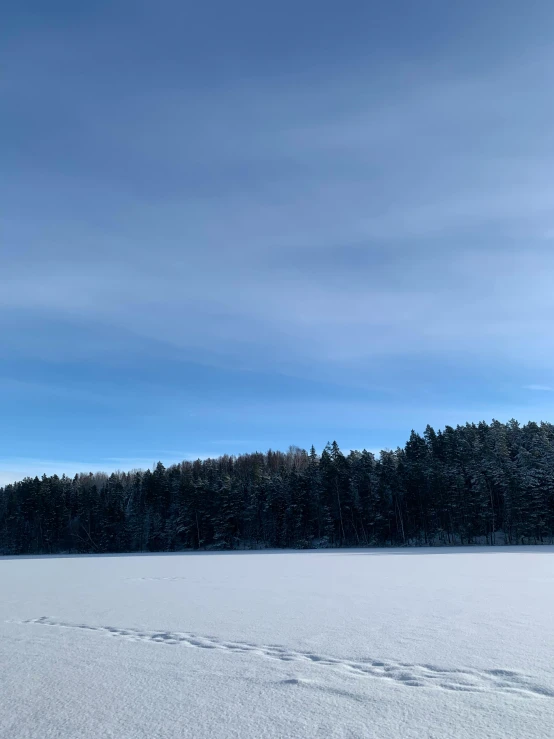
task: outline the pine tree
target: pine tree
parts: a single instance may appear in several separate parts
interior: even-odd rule
[[[351,451],[346,457],[335,442],[327,444],[320,457],[313,446],[309,453],[293,446],[285,453],[272,451],[184,463],[167,468],[161,463],[143,472],[75,475],[74,479],[57,475],[28,478],[0,489],[0,553],[14,554],[68,552],[147,551],[211,548],[443,544],[503,543],[546,543],[554,540],[554,425],[542,422],[522,426],[513,420],[505,424],[493,420],[491,424],[482,423],[447,428],[437,432],[429,425],[422,435],[413,432],[404,448],[382,452],[377,460],[368,452]]]

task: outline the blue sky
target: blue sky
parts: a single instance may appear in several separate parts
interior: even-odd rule
[[[8,3],[0,32],[2,149],[0,260],[0,483],[29,474],[137,467],[187,458],[337,441],[344,449],[396,447],[413,429],[487,419],[554,420],[554,179],[554,8],[550,2],[298,2],[55,2]]]

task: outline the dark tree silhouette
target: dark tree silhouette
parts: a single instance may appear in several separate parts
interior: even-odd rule
[[[27,478],[0,489],[0,554],[79,552],[83,553],[284,547],[389,546],[552,543],[554,535],[554,426],[547,423],[520,425],[514,420],[505,424],[495,421],[435,430],[428,426],[422,435],[413,431],[404,448],[382,452],[377,459],[368,451],[341,452],[336,441],[327,445],[320,455],[293,446],[285,453],[272,451],[179,463],[166,469],[160,461],[153,470],[89,474]]]

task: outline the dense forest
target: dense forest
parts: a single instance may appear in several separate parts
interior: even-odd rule
[[[272,451],[185,462],[165,468],[161,462],[153,470],[79,475],[28,478],[0,489],[0,554],[171,551],[188,549],[293,548],[356,546],[392,546],[544,543],[554,541],[554,426],[548,423],[520,425],[515,420],[505,424],[495,421],[435,431],[429,425],[422,436],[413,432],[404,448],[382,452],[378,458],[368,451],[341,452],[336,442],[327,445],[321,454],[292,447],[285,453]]]

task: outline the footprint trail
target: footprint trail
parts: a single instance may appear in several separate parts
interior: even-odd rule
[[[359,660],[340,659],[307,651],[299,651],[276,645],[260,645],[247,642],[237,642],[199,635],[190,632],[146,631],[108,626],[94,626],[60,621],[45,616],[21,622],[27,624],[95,632],[135,642],[143,642],[209,650],[217,650],[240,654],[252,654],[262,658],[296,663],[300,662],[309,663],[323,668],[401,684],[407,687],[420,687],[450,691],[488,693],[501,693],[531,697],[554,698],[554,691],[530,676],[516,671],[500,669],[479,670],[469,668],[463,669],[442,667],[429,664],[401,663],[390,660],[367,659]]]

